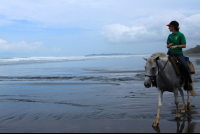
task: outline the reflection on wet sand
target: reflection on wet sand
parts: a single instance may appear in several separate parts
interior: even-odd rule
[[[129,69],[121,69],[117,70],[104,68],[102,71],[97,68],[92,68],[89,70],[79,71],[83,69],[67,68],[60,63],[61,68],[57,68],[58,63],[56,63],[56,68],[53,68],[48,64],[43,65],[44,69],[40,67],[30,69],[27,65],[27,69],[23,66],[5,66],[1,66],[0,87],[0,132],[10,133],[11,132],[19,133],[36,132],[41,132],[45,133],[50,132],[62,132],[69,133],[73,132],[86,133],[98,132],[107,133],[139,133],[164,132],[168,133],[181,132],[200,132],[200,129],[198,119],[200,122],[200,108],[199,104],[200,98],[200,71],[196,72],[194,79],[195,81],[194,85],[198,95],[197,97],[191,99],[191,104],[194,105],[193,110],[189,111],[185,114],[181,114],[181,121],[168,120],[170,119],[174,119],[175,110],[173,101],[174,97],[173,94],[169,93],[164,94],[164,98],[162,112],[160,127],[154,130],[151,126],[155,117],[155,113],[157,109],[157,91],[155,88],[147,89],[143,86],[144,77],[145,73],[141,71],[136,71]],[[199,70],[200,70],[200,66],[194,66]],[[7,75],[5,70],[9,70]],[[10,74],[10,70],[15,73]],[[116,62],[121,64],[119,61]]]
[[[195,62],[197,65],[200,65],[200,60],[198,59],[196,59]]]
[[[176,133],[183,133],[184,128],[185,129],[185,133],[195,133],[195,126],[198,124],[196,122],[192,122],[191,114],[185,114],[181,117],[183,117],[183,120],[178,120],[180,121],[176,120],[173,120],[177,122],[177,129]],[[154,126],[153,128],[157,133],[161,133],[162,132],[159,126],[155,128]],[[186,127],[185,128],[185,123],[187,120],[187,124],[188,123]]]

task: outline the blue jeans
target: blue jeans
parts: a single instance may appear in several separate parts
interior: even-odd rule
[[[173,54],[181,64],[182,68],[184,72],[184,74],[187,80],[191,83],[192,83],[191,75],[190,74],[190,70],[188,65],[186,61],[184,56],[182,55],[184,54]]]

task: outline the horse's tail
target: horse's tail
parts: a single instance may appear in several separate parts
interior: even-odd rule
[[[192,82],[193,82],[192,84],[191,82],[192,87],[192,91],[191,89],[190,94],[194,97],[197,95],[195,91],[194,90],[194,82],[193,81],[195,80],[193,80],[194,74],[191,74]]]

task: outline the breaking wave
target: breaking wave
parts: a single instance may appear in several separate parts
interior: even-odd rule
[[[145,56],[143,55],[111,55],[109,56],[81,56],[65,57],[33,57],[17,58],[18,57],[14,58],[4,58],[0,59],[0,65],[5,65],[20,64],[24,64],[37,63],[52,62],[56,62],[71,61],[75,61],[92,60],[102,59],[115,58],[124,58],[136,56]]]

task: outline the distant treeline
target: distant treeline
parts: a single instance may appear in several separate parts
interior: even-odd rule
[[[191,54],[200,53],[200,45],[198,45],[194,48],[191,48],[187,50],[184,51],[184,54]]]

